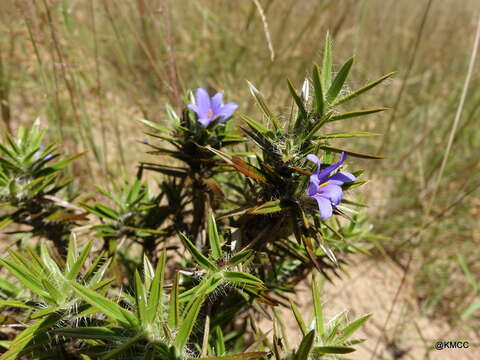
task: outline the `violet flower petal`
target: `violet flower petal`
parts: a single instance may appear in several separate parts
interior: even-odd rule
[[[331,184],[340,185],[341,185],[346,182],[351,182],[356,180],[356,178],[353,174],[346,172],[338,172],[330,177],[328,180]]]
[[[211,113],[211,104],[210,97],[208,93],[205,89],[201,88],[198,88],[195,95],[196,105],[198,109],[197,114],[200,118],[208,118],[209,112],[210,111]]]
[[[221,116],[221,121],[223,121],[230,117],[236,110],[238,108],[238,104],[234,103],[235,102],[231,102],[226,104],[221,107],[216,115],[219,116]]]
[[[342,198],[342,188],[337,185],[329,184],[325,186],[318,189],[318,194],[323,197],[329,199],[332,203],[333,205],[337,205],[341,202]]]
[[[346,158],[346,154],[343,152],[342,151],[341,160],[336,163],[332,164],[328,166],[324,169],[318,173],[319,181],[322,183],[326,181],[329,174],[335,170],[343,164]]]
[[[325,198],[320,195],[315,195],[314,197],[317,201],[318,206],[321,218],[325,220],[332,216],[333,210],[332,206],[329,200]]]
[[[214,95],[211,100],[211,109],[215,117],[219,116],[219,112],[222,106],[223,99],[223,95],[220,93],[218,93]]]

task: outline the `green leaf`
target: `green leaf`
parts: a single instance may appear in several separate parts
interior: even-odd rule
[[[192,304],[188,309],[188,311],[182,320],[180,328],[175,338],[174,344],[175,348],[182,351],[187,343],[189,337],[192,330],[195,325],[198,314],[202,305],[204,301],[204,295],[196,297]]]
[[[287,82],[290,93],[294,100],[298,108],[300,113],[299,117],[304,118],[308,117],[307,116],[307,112],[305,108],[304,104],[302,100],[298,95],[295,90],[295,89],[289,79]]]
[[[312,80],[314,91],[314,110],[318,117],[323,115],[324,107],[324,99],[322,85],[321,83],[319,69],[317,65],[316,64],[313,68],[312,76]]]
[[[195,246],[188,238],[185,234],[181,233],[180,232],[180,236],[181,238],[183,243],[194,259],[197,264],[204,269],[210,271],[217,271],[218,269],[216,265],[216,264],[211,261],[204,255]]]
[[[270,132],[269,129],[259,122],[243,114],[239,116],[242,118],[243,122],[244,121],[254,130],[260,133],[265,135],[269,133]]]
[[[8,270],[21,282],[30,290],[35,294],[46,299],[50,299],[53,303],[53,299],[50,297],[48,292],[46,292],[42,286],[39,286],[39,279],[35,277],[30,273],[26,271],[23,267],[13,263],[5,259],[0,259],[0,263]]]
[[[374,109],[370,109],[353,111],[344,113],[337,114],[331,117],[327,122],[331,122],[335,121],[344,120],[356,117],[360,117],[379,112],[389,110],[389,108],[376,108]]]
[[[319,129],[330,119],[333,114],[333,111],[329,111],[314,123],[309,132],[304,139],[304,141],[306,141],[312,138]]]
[[[315,337],[315,330],[311,330],[308,334],[304,336],[300,344],[299,348],[295,354],[295,360],[308,360],[310,353],[312,349]]]
[[[333,102],[343,87],[352,65],[353,65],[354,58],[353,57],[346,61],[346,62],[339,71],[335,77],[326,95],[326,100],[329,104]]]
[[[251,94],[253,95],[256,100],[257,103],[267,119],[272,125],[276,131],[280,128],[279,124],[275,116],[268,107],[265,102],[262,95],[261,94],[258,89],[255,88],[251,83],[247,81]]]
[[[124,329],[111,328],[103,327],[80,327],[78,328],[67,328],[53,329],[52,333],[62,336],[73,338],[84,339],[95,339],[104,340],[121,341],[130,337],[125,333]]]
[[[0,360],[13,360],[18,359],[20,355],[28,350],[29,346],[33,346],[32,345],[37,337],[45,335],[45,332],[54,327],[57,322],[62,318],[62,314],[58,313],[53,313],[45,318],[38,320],[23,331],[11,342],[8,351],[4,353],[0,356]]]
[[[241,285],[246,284],[255,286],[259,288],[263,289],[267,288],[264,285],[263,281],[252,275],[247,273],[234,271],[227,271],[223,273],[224,279],[234,284]]]
[[[83,250],[80,255],[66,275],[66,279],[69,280],[74,280],[78,275],[87,258],[90,254],[90,253],[93,243],[92,241],[89,241]]]
[[[208,220],[208,224],[207,228],[208,232],[208,236],[213,258],[216,260],[222,257],[222,248],[221,239],[219,235],[215,219],[213,215],[214,214],[211,214]]]
[[[88,303],[93,306],[106,315],[116,321],[127,327],[136,327],[138,324],[136,317],[130,312],[124,309],[115,303],[107,299],[101,295],[91,290],[86,288],[79,284],[72,281],[71,280],[70,284],[75,292],[83,299]]]
[[[253,257],[253,251],[252,249],[248,249],[239,252],[231,257],[229,261],[230,266],[235,266],[242,263],[246,262],[252,255]]]
[[[164,283],[166,256],[166,251],[164,250],[161,255],[158,261],[154,277],[151,285],[149,297],[147,313],[147,317],[148,321],[153,322],[156,316],[157,317],[161,318],[163,314],[163,306],[162,297],[163,293]]]
[[[371,314],[367,314],[355,320],[350,323],[342,330],[342,334],[339,339],[339,341],[343,341],[347,339],[359,328],[371,317]]]
[[[136,271],[135,269],[134,278],[135,296],[136,308],[140,322],[144,325],[147,321],[147,296],[145,287],[143,282],[137,269]]]
[[[179,311],[180,313],[179,306],[179,272],[175,273],[172,289],[170,296],[168,315],[168,324],[171,329],[177,329],[179,325]]]
[[[345,152],[348,155],[355,157],[370,159],[384,159],[384,157],[382,156],[371,154],[355,152],[350,150],[334,147],[325,145],[321,145],[320,148],[321,149],[334,152],[339,153]]]
[[[250,214],[266,214],[273,213],[285,210],[290,208],[291,207],[285,203],[287,202],[280,200],[277,200],[273,201],[269,201],[255,207],[249,211],[247,212]]]
[[[332,106],[341,104],[354,98],[374,87],[393,75],[396,72],[391,72],[374,81],[355,91],[339,99],[332,104]]]
[[[322,70],[322,86],[325,90],[330,88],[332,69],[332,43],[331,38],[329,33],[327,33],[325,41],[323,57]]]
[[[338,132],[340,133],[335,133],[322,135],[317,137],[316,139],[331,139],[342,138],[363,137],[379,136],[382,134],[367,132]]]
[[[290,299],[289,302],[290,302],[290,306],[291,308],[298,325],[301,331],[304,336],[307,334],[307,328],[304,321],[303,317],[302,317],[298,308],[294,302]]]
[[[317,280],[313,277],[311,292],[312,290],[312,295],[314,308],[315,320],[315,328],[317,333],[319,337],[323,336],[324,332],[324,325],[323,308],[321,302],[320,291]]]
[[[355,351],[355,349],[351,347],[341,346],[318,346],[313,349],[314,352],[318,354],[345,354],[350,353]]]

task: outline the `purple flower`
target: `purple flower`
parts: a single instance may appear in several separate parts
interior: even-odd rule
[[[192,110],[197,114],[199,123],[204,126],[208,126],[213,121],[220,117],[220,122],[224,121],[232,115],[238,107],[237,103],[231,102],[223,105],[223,95],[219,92],[211,98],[206,90],[202,88],[198,88],[195,94],[195,104],[188,105],[188,108]]]
[[[354,181],[356,179],[353,174],[346,172],[338,172],[331,176],[330,173],[334,171],[342,165],[346,158],[346,154],[342,153],[340,161],[329,166],[322,170],[320,161],[316,155],[310,153],[307,157],[308,160],[317,164],[317,169],[310,177],[307,192],[308,196],[315,199],[317,202],[321,218],[325,220],[332,216],[333,208],[341,202],[342,198],[342,190],[341,185],[346,182]]]

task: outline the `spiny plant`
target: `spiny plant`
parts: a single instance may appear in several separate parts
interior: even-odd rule
[[[335,237],[345,240],[342,235],[342,223],[327,221],[333,215],[352,220],[348,213],[356,212],[344,205],[363,206],[352,199],[343,198],[343,193],[363,185],[366,181],[358,179],[363,170],[351,172],[335,171],[345,163],[347,156],[381,160],[382,157],[333,146],[329,143],[336,139],[379,135],[374,133],[358,132],[324,133],[323,129],[326,124],[376,113],[386,109],[382,108],[341,112],[337,108],[377,85],[393,74],[388,74],[346,95],[342,91],[354,59],[349,59],[333,77],[331,41],[327,35],[322,70],[314,66],[311,79],[305,80],[300,96],[289,81],[288,85],[293,102],[291,114],[283,125],[276,114],[270,109],[259,91],[250,84],[252,94],[269,126],[246,115],[241,115],[244,133],[260,151],[255,153],[254,161],[248,161],[218,149],[208,148],[231,166],[233,170],[244,175],[249,186],[242,188],[243,201],[238,206],[223,214],[223,218],[233,218],[230,223],[236,230],[237,246],[252,248],[259,251],[268,249],[272,264],[281,258],[292,256],[292,251],[287,251],[283,239],[289,242],[292,235],[304,246],[309,260],[318,270],[323,271],[322,256],[337,263],[336,257],[331,249],[337,247]],[[341,153],[339,162],[332,163],[334,153]],[[309,169],[309,162],[313,162],[315,167]],[[315,249],[321,249],[323,254],[317,254]],[[304,257],[296,256],[303,264]],[[320,160],[317,154],[322,155],[324,160]]]
[[[50,344],[51,336],[50,331],[72,324],[77,324],[82,321],[87,322],[88,309],[71,287],[71,282],[82,282],[86,288],[102,293],[113,279],[103,279],[110,262],[100,254],[90,264],[88,263],[92,242],[86,243],[81,252],[73,236],[69,243],[65,262],[61,261],[55,261],[45,244],[41,244],[39,255],[31,248],[25,248],[25,255],[10,249],[9,258],[0,259],[0,264],[16,278],[29,293],[22,298],[0,300],[0,307],[13,318],[20,313],[26,315],[25,321],[34,321],[8,345],[8,351],[0,357],[0,359],[14,359],[21,354],[28,353],[42,345]],[[58,339],[60,345],[63,339]]]
[[[179,179],[180,183],[193,206],[193,220],[187,228],[192,235],[197,236],[203,228],[208,212],[208,204],[214,202],[214,195],[223,195],[221,188],[215,180],[215,175],[224,170],[223,162],[206,149],[207,145],[215,149],[219,149],[241,143],[245,140],[234,131],[231,121],[224,121],[232,116],[238,106],[234,103],[223,104],[223,96],[220,92],[211,98],[205,89],[197,89],[195,101],[192,94],[188,95],[192,103],[188,106],[196,115],[186,109],[182,112],[182,118],[178,117],[171,107],[167,107],[167,114],[175,130],[170,130],[148,120],[141,121],[152,130],[145,133],[152,137],[166,141],[171,146],[168,148],[148,142],[145,143],[153,149],[148,154],[172,157],[176,161],[170,165],[154,162],[141,162],[141,168],[155,171]]]
[[[293,350],[283,346],[281,339],[289,336],[283,332],[284,326],[278,326],[279,330],[274,334],[273,345],[274,355],[277,360],[286,359],[291,359],[306,360],[312,358],[344,359],[342,355],[351,353],[355,351],[354,345],[362,343],[366,339],[349,339],[353,334],[370,318],[371,314],[364,315],[354,320],[348,320],[348,315],[347,311],[340,312],[326,323],[324,317],[324,312],[319,293],[319,285],[317,280],[313,279],[311,286],[311,293],[313,300],[313,317],[311,322],[308,326],[294,302],[290,300],[290,306],[302,336],[301,341],[297,349]],[[281,317],[276,318],[281,322]]]
[[[41,129],[38,121],[30,128],[20,127],[15,138],[9,133],[5,134],[5,142],[0,144],[0,202],[3,208],[0,217],[0,229],[12,223],[30,226],[30,232],[34,235],[46,238],[53,241],[59,251],[65,251],[69,233],[76,221],[86,220],[82,210],[71,203],[74,197],[67,192],[65,198],[59,197],[72,180],[63,176],[62,170],[81,154],[59,160],[60,155],[57,151],[57,147],[53,144],[43,145],[45,130]]]
[[[158,229],[172,213],[172,208],[160,204],[165,193],[152,194],[147,185],[137,178],[130,183],[126,181],[122,187],[115,186],[112,192],[100,187],[96,187],[103,196],[111,201],[111,206],[99,201],[93,204],[84,203],[82,206],[101,221],[101,224],[93,226],[98,236],[104,239],[104,247],[113,255],[116,251],[116,247],[122,239],[128,239],[141,245],[149,258],[156,261],[156,250],[161,241],[175,234],[175,229],[168,231],[164,228],[161,232]]]
[[[53,163],[58,156],[53,145],[42,147],[43,132],[37,124],[29,130],[20,130],[16,138],[7,134],[7,145],[0,146],[0,194],[7,208],[15,208],[3,218],[2,225],[12,222],[31,226],[38,242],[28,246],[18,243],[0,263],[17,281],[12,284],[10,278],[0,281],[0,305],[8,315],[4,320],[26,325],[13,337],[9,333],[0,344],[5,350],[0,360],[25,358],[186,360],[196,358],[207,360],[291,359],[306,360],[351,353],[360,340],[350,340],[351,334],[366,321],[368,316],[349,322],[343,312],[329,322],[325,322],[317,281],[312,282],[313,322],[308,327],[291,298],[298,283],[317,270],[327,279],[339,275],[346,263],[345,255],[368,250],[372,245],[364,240],[373,236],[361,210],[365,205],[343,195],[364,183],[361,170],[349,172],[344,167],[348,156],[375,159],[380,157],[334,146],[329,143],[335,139],[377,135],[363,132],[326,133],[324,126],[329,123],[379,112],[385,108],[341,112],[339,107],[383,81],[389,74],[351,93],[342,92],[353,61],[349,59],[334,76],[330,40],[327,36],[322,70],[314,66],[311,79],[305,81],[300,95],[288,81],[292,103],[291,114],[283,124],[267,104],[258,89],[248,85],[265,121],[241,113],[241,133],[235,132],[231,118],[237,109],[236,103],[223,104],[222,93],[211,97],[204,88],[187,95],[188,104],[179,117],[171,107],[166,108],[174,130],[143,119],[154,141],[146,143],[160,160],[140,163],[136,178],[112,189],[97,188],[104,198],[98,201],[85,200],[74,205],[74,198],[60,199],[57,194],[69,184],[61,179],[61,171],[74,157]],[[302,334],[302,340],[296,349],[290,349],[278,307],[289,307],[289,302]],[[92,241],[78,247],[71,230],[78,220],[93,221],[82,227],[86,234],[103,238],[103,244]],[[259,329],[257,319],[262,316],[273,321],[273,343]],[[153,192],[147,185],[155,180],[143,178],[152,171],[159,173],[158,190]],[[51,239],[57,251],[50,251],[45,239]],[[87,220],[84,211],[95,217]],[[339,161],[335,161],[335,154],[341,154]],[[70,235],[69,247],[64,245]]]

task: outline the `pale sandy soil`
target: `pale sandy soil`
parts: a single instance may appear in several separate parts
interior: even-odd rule
[[[480,342],[476,335],[461,328],[453,328],[445,321],[439,318],[422,315],[415,299],[410,276],[406,277],[399,295],[395,301],[396,294],[405,272],[396,265],[385,260],[356,258],[357,263],[349,266],[350,279],[336,279],[333,283],[326,283],[322,296],[327,320],[342,311],[349,310],[349,318],[353,319],[367,313],[373,314],[364,327],[356,333],[356,338],[364,338],[368,340],[357,347],[358,351],[351,354],[347,358],[365,360],[464,360],[480,360]],[[281,309],[282,316],[290,333],[289,340],[292,347],[299,343],[299,333],[295,319],[288,309]],[[301,287],[295,299],[300,306],[302,314],[309,314],[312,307],[309,285],[305,283]],[[439,351],[432,348],[436,341],[461,340],[469,340],[469,349],[451,349]],[[267,330],[269,325],[262,321],[262,329]],[[390,319],[386,321],[391,311]]]

